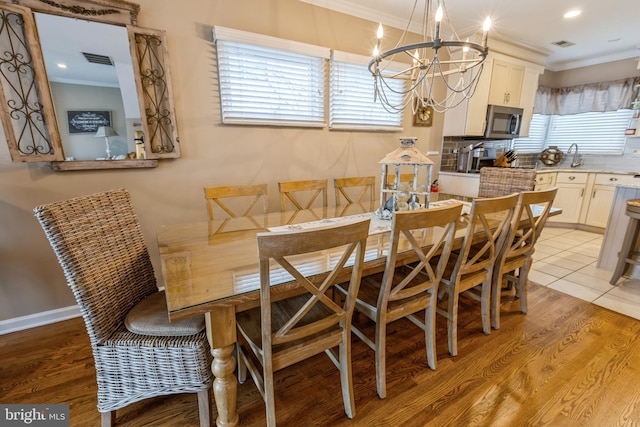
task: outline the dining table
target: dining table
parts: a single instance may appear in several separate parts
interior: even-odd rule
[[[379,218],[374,211],[375,202],[294,211],[278,212],[245,217],[218,219],[211,221],[164,225],[156,232],[169,319],[173,321],[204,314],[207,336],[213,357],[212,372],[214,376],[213,391],[218,414],[216,421],[218,426],[233,426],[238,424],[238,414],[236,410],[237,389],[236,362],[234,355],[236,340],[236,313],[259,306],[260,275],[256,235],[261,232],[290,231],[344,224],[350,221],[370,220],[369,235],[366,243],[363,276],[384,271],[391,220]],[[271,270],[272,299],[286,298],[300,289],[291,276],[282,270]],[[308,276],[321,275],[330,269],[330,254],[316,254],[299,258],[296,262],[306,264],[300,269]],[[469,213],[472,203],[451,199],[431,203],[431,207],[457,203],[463,203],[463,217]],[[407,245],[407,251],[398,254],[398,264],[407,264],[416,261],[415,254]],[[426,249],[437,237],[437,230],[428,230],[422,233],[420,242]],[[461,243],[465,226],[460,226],[456,236],[457,246]],[[557,209],[550,214],[558,214]]]

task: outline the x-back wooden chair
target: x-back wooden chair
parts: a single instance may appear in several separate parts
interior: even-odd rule
[[[303,210],[312,208],[317,199],[321,196],[322,207],[327,209],[328,203],[327,193],[328,179],[322,180],[311,180],[283,181],[278,183],[279,191],[281,195],[281,208],[283,212],[287,210],[288,201],[296,210]],[[300,196],[293,193],[305,192],[308,196],[309,192],[313,192],[307,199],[305,204]]]
[[[449,258],[455,236],[456,227],[462,211],[462,203],[449,206],[424,210],[400,212],[394,214],[384,273],[363,277],[356,303],[357,310],[376,323],[375,336],[372,340],[361,330],[352,325],[353,333],[364,341],[375,353],[377,391],[380,398],[386,398],[386,325],[405,316],[424,331],[428,364],[432,370],[436,368],[435,319],[438,287]],[[395,268],[399,251],[408,251],[416,255],[419,261],[410,268]],[[416,314],[424,312],[424,320],[419,319]],[[345,294],[347,289],[336,288]],[[422,248],[427,244],[432,245],[427,249]],[[428,236],[429,241],[424,241],[424,236]],[[398,246],[402,238],[403,244]]]
[[[365,206],[368,201],[369,210],[373,210],[375,179],[374,175],[365,177],[335,178],[334,182],[335,198],[336,206],[341,206],[343,198],[346,204],[351,204],[358,203]]]
[[[215,219],[214,211],[216,206],[218,207],[231,218],[246,217],[254,224],[256,228],[264,228],[264,225],[259,224],[251,215],[252,212],[256,212],[262,215],[267,215],[268,184],[258,184],[256,185],[242,185],[222,186],[204,187],[204,195],[207,202],[207,208],[210,221]],[[238,213],[237,203],[231,206],[232,202],[228,199],[234,199],[238,200],[245,199],[241,201],[247,203],[242,213]],[[222,232],[227,222],[223,222],[215,232],[218,233]],[[261,202],[261,206],[257,203]]]
[[[349,418],[355,417],[355,411],[351,367],[351,321],[361,277],[365,248],[369,227],[369,220],[344,225],[303,231],[259,233],[257,237],[260,268],[260,307],[237,313],[237,324],[239,335],[248,344],[248,348],[241,352],[242,362],[248,369],[265,401],[268,426],[275,426],[274,372],[325,351],[339,370],[345,411]],[[297,269],[292,258],[302,254],[316,256],[330,267],[326,251],[339,248],[342,252],[340,259],[328,272],[307,277]],[[297,296],[278,300],[271,297],[273,278],[276,265],[290,274],[304,292]],[[341,305],[333,301],[330,295],[339,280],[344,280],[350,276],[346,300]],[[338,358],[330,350],[335,347],[339,347]],[[345,267],[352,256],[353,265]],[[255,365],[254,359],[262,366],[262,370]]]
[[[492,327],[498,330],[500,326],[500,311],[502,284],[505,280],[510,284],[515,282],[516,296],[520,298],[521,313],[527,313],[527,296],[528,274],[532,264],[535,245],[547,220],[558,189],[554,188],[538,191],[528,191],[520,193],[518,203],[513,218],[510,232],[494,266],[492,292]],[[534,212],[534,209],[541,210],[541,212]]]

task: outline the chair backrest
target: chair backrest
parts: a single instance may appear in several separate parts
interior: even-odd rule
[[[521,192],[534,190],[536,177],[537,173],[535,169],[505,168],[499,167],[482,167],[480,172],[478,198],[497,197]]]
[[[281,232],[259,233],[257,237],[260,268],[261,321],[263,336],[263,348],[265,352],[271,346],[307,337],[340,324],[345,327],[345,322],[351,322],[356,297],[360,283],[365,248],[370,220],[345,225],[294,232]],[[270,334],[266,331],[272,331],[271,306],[271,263],[274,261],[286,270],[300,285],[308,299],[297,311],[277,332]],[[308,278],[296,268],[291,258],[297,255],[314,253],[342,247],[342,256],[329,273]],[[344,281],[348,272],[350,277],[348,294],[342,306],[333,301],[329,293],[335,285]],[[326,313],[325,317],[317,318],[311,323],[304,316],[317,305],[314,309],[322,308]],[[345,266],[355,252],[352,266]],[[324,261],[329,262],[325,252],[319,255]]]
[[[406,173],[404,174],[400,174],[400,183],[412,183],[414,178],[414,174],[412,173]],[[390,174],[388,175],[387,176],[387,183],[391,185],[395,183],[395,176],[394,174]]]
[[[393,218],[392,228],[387,257],[378,304],[379,307],[384,307],[390,302],[414,297],[428,291],[435,294],[450,255],[455,237],[456,227],[462,211],[462,204],[455,204],[426,210],[396,212]],[[400,240],[403,235],[406,240],[410,249],[414,251],[419,260],[417,265],[407,273],[403,270],[403,279],[394,285],[393,277],[395,273]],[[429,240],[432,245],[426,253],[423,248],[426,242],[416,240],[415,232]],[[434,268],[435,258],[438,262]],[[409,248],[400,248],[404,251]]]
[[[495,261],[509,234],[511,223],[519,197],[518,193],[494,198],[474,199],[472,204],[462,245],[458,253],[458,257],[451,276],[451,280],[458,280],[464,276],[479,272],[481,270],[489,270],[493,268]]]
[[[518,201],[513,218],[510,232],[504,246],[504,255],[501,254],[502,262],[512,258],[525,255],[533,251],[534,246],[547,220],[551,208],[557,192],[556,187],[538,191],[528,191],[520,193]]]
[[[309,209],[312,207],[317,198],[321,195],[322,197],[322,207],[326,208],[328,205],[327,193],[328,180],[311,180],[289,181],[278,182],[279,191],[281,195],[281,208],[283,212],[287,210],[287,199],[298,210]],[[307,194],[312,191],[313,192],[304,204],[301,200],[300,194],[296,195],[292,193],[304,192]]]
[[[204,192],[207,203],[208,212],[210,220],[214,220],[214,206],[218,205],[230,218],[245,217],[249,215],[258,202],[262,201],[261,214],[266,214],[267,210],[268,184],[259,184],[257,185],[243,185],[225,186],[205,187]],[[229,205],[229,200],[223,200],[230,198],[244,198],[248,203],[246,207],[239,216]]]
[[[366,202],[372,203],[374,199],[375,176],[368,176],[366,177],[336,178],[334,180],[335,198],[336,206],[340,206],[343,198],[346,202],[346,204],[361,203]],[[355,189],[351,192],[347,189]]]
[[[154,272],[140,226],[132,206],[129,193],[124,188],[35,207],[34,211],[57,257],[82,313],[92,344],[96,345],[110,336],[112,332],[121,325],[130,309],[146,296],[157,291]]]

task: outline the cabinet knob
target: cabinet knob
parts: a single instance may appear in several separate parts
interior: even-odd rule
[[[577,177],[573,176],[569,176],[568,178],[569,180],[573,180]]]
[[[614,177],[610,177],[612,178],[609,178],[609,181],[613,182],[618,181],[618,179]]]

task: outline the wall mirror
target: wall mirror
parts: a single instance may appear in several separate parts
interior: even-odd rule
[[[180,157],[164,32],[135,26],[139,6],[122,0],[14,0],[16,5],[0,4],[2,24],[0,28],[0,102],[4,107],[0,112],[13,162],[51,161],[53,170],[63,170],[150,167],[157,165],[157,159]]]

